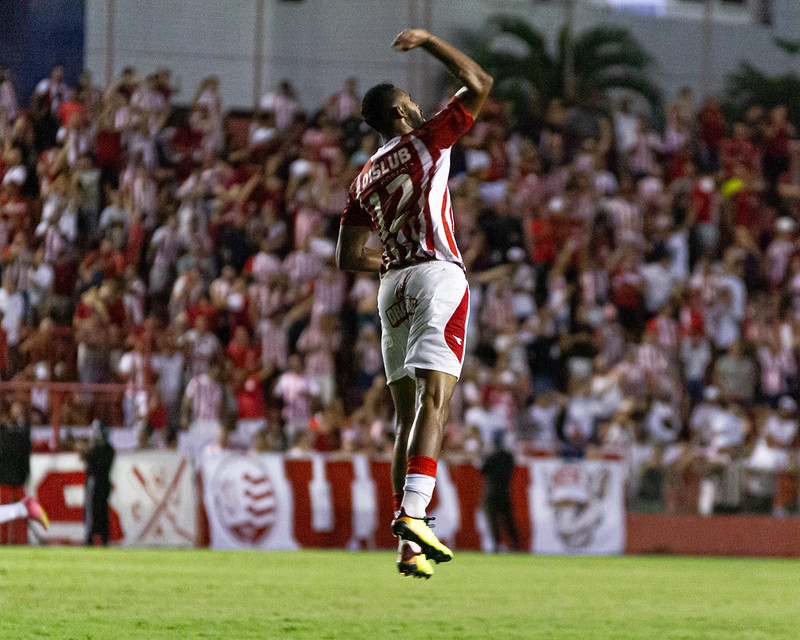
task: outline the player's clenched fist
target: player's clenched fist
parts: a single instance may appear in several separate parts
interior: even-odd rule
[[[409,51],[422,45],[432,37],[430,33],[423,29],[406,29],[399,34],[393,43],[393,48],[399,51]]]

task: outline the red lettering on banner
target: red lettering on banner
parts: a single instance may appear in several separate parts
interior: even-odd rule
[[[71,507],[67,505],[65,498],[65,489],[70,486],[78,486],[83,487],[85,483],[85,473],[81,471],[67,471],[61,472],[51,471],[42,479],[37,488],[37,499],[48,515],[50,520],[54,522],[83,522],[83,507]]]
[[[82,507],[72,507],[66,504],[65,489],[70,486],[85,487],[85,473],[81,471],[50,471],[37,486],[36,491],[37,499],[47,513],[51,522],[80,523],[84,520]],[[117,541],[123,539],[123,534],[118,514],[113,508],[109,506],[110,541]]]
[[[391,463],[372,460],[370,464],[370,469],[375,488],[377,507],[377,526],[374,540],[376,548],[393,548],[397,543],[392,533],[390,524],[394,516],[394,509],[392,496],[393,492],[391,476]]]
[[[12,544],[15,545],[26,545],[28,542],[28,522],[24,519],[20,518],[0,525],[0,545]],[[25,489],[21,486],[18,487],[5,485],[0,487],[0,504],[4,505],[14,503],[22,500],[25,496]]]
[[[530,482],[529,468],[526,466],[516,466],[513,472],[510,484],[511,499],[513,507],[513,516],[518,529],[519,539],[520,551],[528,551],[531,547],[531,526],[528,495],[528,489]],[[508,543],[510,547],[510,539]]]
[[[292,486],[294,510],[294,523],[293,535],[298,544],[302,547],[318,547],[316,535],[311,526],[311,510],[310,485],[312,477],[312,466],[310,461],[294,460],[285,460],[285,467],[287,479]]]
[[[326,479],[330,483],[333,514],[333,527],[331,531],[314,531],[312,527],[312,509],[310,487],[313,477],[311,461],[286,460],[285,465],[287,478],[291,485],[294,498],[294,538],[301,547],[312,548],[345,548],[352,537],[352,494],[351,487],[354,476],[352,466],[349,461],[326,462]]]
[[[480,550],[480,536],[476,526],[475,513],[481,505],[482,490],[484,481],[480,470],[470,465],[456,465],[449,467],[451,480],[455,486],[459,504],[461,528],[456,532],[454,545],[456,549]]]

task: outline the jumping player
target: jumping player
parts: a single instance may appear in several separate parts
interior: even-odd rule
[[[453,215],[448,187],[451,147],[471,126],[487,98],[494,80],[467,55],[423,29],[408,29],[399,34],[392,46],[401,53],[420,47],[442,62],[463,85],[444,110],[426,122],[419,107],[406,92],[390,84],[380,84],[367,91],[362,102],[362,118],[383,137],[384,145],[370,158],[350,188],[348,201],[342,217],[336,256],[341,270],[381,271],[378,306],[381,320],[383,361],[397,416],[397,428],[392,467],[395,514],[391,530],[399,538],[398,569],[401,574],[429,579],[433,572],[430,560],[443,563],[453,559],[452,551],[439,541],[429,526],[426,511],[434,490],[437,466],[450,399],[461,370],[469,306],[469,290],[460,253],[455,243]],[[372,230],[377,231],[382,244],[382,252],[365,247]]]
[[[6,523],[18,519],[26,518],[38,522],[45,530],[49,528],[49,521],[47,515],[44,510],[36,500],[32,497],[28,496],[18,502],[6,505],[0,505],[0,524]]]

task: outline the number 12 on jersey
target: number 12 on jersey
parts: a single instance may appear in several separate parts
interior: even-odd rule
[[[394,234],[398,232],[405,220],[407,214],[404,210],[413,193],[413,189],[411,179],[408,174],[403,173],[399,175],[391,181],[387,187],[387,190],[390,197],[399,189],[403,190],[399,201],[397,205],[394,218],[388,230],[386,229],[385,224],[383,208],[378,193],[373,193],[370,197],[370,202],[374,207],[379,228],[382,237],[387,237],[388,234]]]

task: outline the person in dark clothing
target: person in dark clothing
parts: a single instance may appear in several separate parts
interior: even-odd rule
[[[84,521],[86,525],[86,542],[89,546],[101,544],[106,547],[110,538],[108,499],[110,494],[111,484],[109,478],[115,452],[109,441],[109,427],[100,420],[95,420],[92,425],[93,429],[93,438],[91,446],[82,454],[86,464],[86,481],[84,515]]]
[[[0,421],[0,504],[11,504],[21,501],[25,494],[24,489],[29,473],[29,463],[31,450],[30,427],[23,406],[16,401],[11,407],[10,417]],[[27,524],[23,521],[0,525],[0,544],[27,544]]]
[[[483,503],[489,524],[495,554],[499,549],[500,533],[501,525],[505,528],[506,533],[510,539],[513,550],[519,550],[519,536],[513,513],[513,508],[509,487],[515,464],[513,456],[504,448],[502,431],[494,434],[495,451],[485,459],[482,470],[485,479]]]

